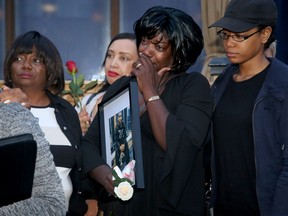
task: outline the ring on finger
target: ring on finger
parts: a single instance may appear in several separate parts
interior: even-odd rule
[[[2,103],[7,104],[11,102],[11,100],[9,99],[6,100]]]
[[[138,63],[135,67],[136,70],[138,68],[143,65],[140,63]]]

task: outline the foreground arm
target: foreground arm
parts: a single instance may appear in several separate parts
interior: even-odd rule
[[[113,189],[112,173],[111,169],[104,161],[101,155],[100,148],[100,139],[99,135],[100,131],[99,126],[98,115],[96,115],[89,128],[87,132],[83,138],[82,143],[81,150],[83,155],[82,160],[83,158],[83,163],[84,171],[88,173],[93,179],[105,187],[105,188],[109,193],[113,193],[114,187]]]
[[[99,114],[97,113],[90,125],[87,132],[83,138],[81,147],[83,163],[84,172],[87,172],[93,179],[99,183],[104,186],[108,193],[114,194],[114,188],[112,178],[112,171],[110,167],[106,163],[102,157],[100,149],[101,149],[100,129],[99,120]],[[113,95],[121,89],[128,84],[131,78],[129,77],[122,77],[113,83],[107,90],[102,100],[104,101]]]
[[[65,199],[61,181],[56,170],[50,150],[49,143],[44,138],[44,134],[39,127],[37,119],[33,117],[29,110],[24,108],[19,104],[15,103],[7,104],[0,103],[0,137],[5,137],[28,133],[32,134],[37,143],[37,154],[33,186],[32,194],[31,198],[8,205],[0,208],[0,215],[19,215],[20,212],[23,215],[45,215],[49,216],[56,215],[65,215]]]

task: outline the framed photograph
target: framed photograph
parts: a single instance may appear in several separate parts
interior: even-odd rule
[[[134,160],[136,161],[134,169],[135,173],[135,186],[138,188],[144,188],[144,179],[142,153],[140,123],[138,99],[138,89],[136,80],[131,80],[126,86],[114,95],[100,104],[98,109],[100,122],[101,146],[102,155],[108,165],[112,168],[117,165],[122,170],[130,161]]]

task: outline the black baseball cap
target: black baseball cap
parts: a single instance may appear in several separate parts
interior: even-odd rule
[[[273,0],[231,0],[226,9],[224,16],[222,18],[208,27],[220,27],[228,30],[232,32],[244,32],[249,30],[260,25],[269,26],[273,27],[276,26],[277,18],[277,6]]]

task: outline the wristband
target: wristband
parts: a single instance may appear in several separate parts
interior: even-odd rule
[[[146,101],[145,102],[146,105],[147,103],[152,101],[159,100],[160,99],[159,95],[156,95],[151,97]]]

